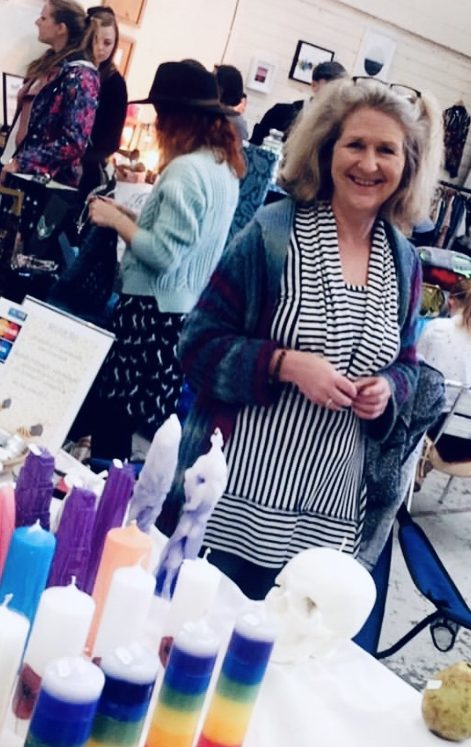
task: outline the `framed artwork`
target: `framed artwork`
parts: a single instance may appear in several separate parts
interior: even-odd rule
[[[264,93],[269,93],[271,90],[273,85],[276,69],[275,64],[268,59],[261,56],[252,58],[250,67],[246,82],[248,88]]]
[[[110,7],[113,9],[118,19],[132,25],[139,26],[142,20],[147,0],[102,0],[102,5]]]
[[[132,40],[121,37],[116,50],[114,58],[114,63],[121,74],[125,77],[128,71],[134,48],[134,41]]]
[[[7,128],[11,127],[17,106],[17,94],[23,83],[23,76],[3,72],[2,75],[3,99],[3,126]]]
[[[376,77],[389,82],[389,74],[396,47],[396,40],[372,29],[367,29],[364,36],[356,61],[354,71],[354,75]]]
[[[302,83],[311,84],[313,69],[321,62],[331,61],[334,56],[334,51],[326,49],[305,41],[299,40],[297,45],[289,74],[289,78]]]

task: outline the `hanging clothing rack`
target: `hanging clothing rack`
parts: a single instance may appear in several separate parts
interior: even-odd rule
[[[465,187],[441,180],[440,180],[438,185],[450,188],[458,192],[471,195],[471,189]]]

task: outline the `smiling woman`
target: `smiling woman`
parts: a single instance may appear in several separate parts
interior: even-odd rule
[[[280,180],[292,197],[260,210],[245,231],[234,239],[182,331],[180,346],[182,366],[198,396],[183,433],[180,469],[173,500],[181,499],[181,475],[205,447],[205,437],[219,424],[228,439],[225,449],[229,470],[228,487],[210,519],[204,542],[213,549],[209,558],[231,577],[248,596],[259,599],[267,593],[284,564],[301,549],[326,545],[358,556],[368,513],[368,488],[364,472],[365,451],[369,438],[387,442],[417,384],[418,368],[415,352],[416,322],[420,293],[420,268],[415,250],[395,226],[406,225],[427,211],[440,162],[440,110],[424,95],[415,105],[380,84],[342,80],[326,84],[305,110],[287,140]],[[376,546],[367,548],[375,563],[392,528],[388,523],[378,529]],[[377,629],[367,645],[374,650]]]

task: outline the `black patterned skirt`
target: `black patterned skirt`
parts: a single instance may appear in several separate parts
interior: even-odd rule
[[[137,430],[151,439],[155,431],[176,409],[183,382],[183,375],[177,357],[177,345],[185,314],[161,313],[154,298],[146,296],[122,295],[114,311],[111,330],[117,336],[103,367],[100,378],[100,397],[120,402],[135,422]]]

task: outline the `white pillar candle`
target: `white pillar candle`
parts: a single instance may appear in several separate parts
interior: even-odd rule
[[[174,593],[172,598],[168,617],[165,623],[165,634],[173,636],[186,621],[197,621],[206,616],[214,601],[217,594],[222,574],[216,567],[212,565],[204,558],[199,558],[194,560],[186,559],[182,563]]]
[[[29,629],[29,620],[23,615],[8,608],[9,595],[0,607],[0,732],[2,728],[7,712],[11,694],[23,653]]]
[[[13,706],[17,717],[26,719],[30,718],[46,665],[52,660],[66,656],[75,657],[82,655],[95,609],[95,601],[87,594],[78,590],[73,579],[72,583],[65,587],[50,587],[42,593],[26,651]]]
[[[113,574],[109,592],[106,599],[93,651],[93,657],[100,657],[120,646],[124,646],[143,637],[146,623],[150,610],[155,588],[155,577],[149,572],[144,570],[141,565],[118,568]]]

